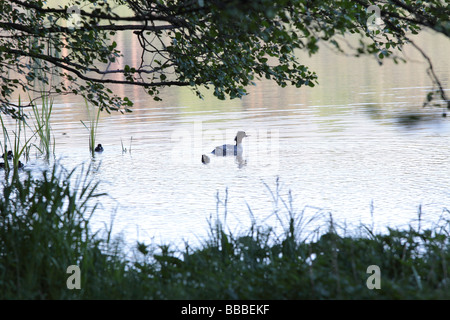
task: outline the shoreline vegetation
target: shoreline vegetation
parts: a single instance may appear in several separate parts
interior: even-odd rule
[[[278,187],[272,192],[273,200],[282,203],[287,214],[276,213],[284,230],[278,235],[270,228],[253,223],[249,229],[236,235],[227,230],[226,213],[210,219],[210,234],[198,247],[184,243],[184,249],[175,249],[172,245],[139,243],[127,250],[123,240],[111,236],[111,230],[91,232],[89,221],[96,208],[95,202],[106,194],[97,193],[97,184],[88,179],[90,168],[68,172],[56,164],[37,178],[26,171],[3,181],[0,200],[0,299],[215,299],[446,299],[450,299],[450,212],[445,208],[439,223],[430,228],[421,228],[420,223],[405,229],[388,228],[386,232],[379,233],[364,225],[352,236],[346,235],[333,220],[329,219],[322,232],[306,238],[303,227],[309,223],[302,216],[302,211],[293,210],[290,199],[286,203],[278,194]],[[73,278],[69,271],[75,266],[79,271],[78,288],[70,288]],[[379,268],[379,278],[374,280],[373,265]]]

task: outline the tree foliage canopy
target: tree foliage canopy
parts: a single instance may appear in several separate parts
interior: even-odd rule
[[[378,1],[375,8],[368,0],[317,1],[303,0],[256,0],[252,1],[232,0],[129,0],[74,0],[65,5],[50,1],[0,0],[0,112],[16,116],[19,105],[11,99],[14,91],[19,89],[28,92],[39,91],[36,82],[42,83],[50,94],[79,94],[102,109],[128,111],[132,104],[129,98],[119,96],[113,91],[114,85],[127,85],[140,86],[159,101],[159,88],[169,86],[190,86],[201,97],[200,87],[211,88],[219,99],[242,97],[254,80],[264,78],[274,80],[278,85],[313,86],[318,83],[316,74],[300,62],[296,55],[299,49],[314,55],[319,49],[319,41],[326,41],[337,49],[354,55],[373,54],[379,59],[392,58],[397,62],[396,50],[411,42],[410,35],[427,28],[450,37],[449,6],[446,1],[390,0]],[[122,32],[137,38],[141,47],[140,58],[134,66],[117,63],[123,58],[113,37]],[[358,46],[346,46],[343,36],[349,33],[359,35],[360,39]],[[430,64],[430,73],[442,100],[447,101],[445,93]],[[116,7],[127,7],[125,13]],[[426,53],[417,47],[427,59]]]

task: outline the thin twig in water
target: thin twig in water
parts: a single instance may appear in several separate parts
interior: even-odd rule
[[[439,92],[442,100],[447,103],[447,109],[450,110],[450,101],[447,97],[441,83],[434,70],[431,60],[425,52],[409,38],[406,38],[421,54],[426,60],[428,64],[428,73],[430,76],[432,80],[438,87]],[[429,103],[424,103],[424,107],[425,106]]]

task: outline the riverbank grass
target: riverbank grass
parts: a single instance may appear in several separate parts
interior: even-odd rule
[[[448,211],[444,211],[443,218],[433,228],[425,229],[410,227],[402,230],[389,228],[385,233],[376,233],[364,226],[352,235],[342,231],[337,223],[331,219],[324,223],[322,232],[317,231],[307,238],[299,228],[301,219],[292,212],[276,212],[280,219],[286,215],[283,232],[277,234],[271,227],[255,224],[237,235],[229,231],[224,213],[210,217],[210,235],[195,247],[187,242],[181,250],[173,245],[139,242],[130,251],[120,239],[113,237],[110,230],[92,232],[89,221],[103,195],[97,191],[98,185],[89,179],[89,169],[75,176],[75,171],[67,172],[55,165],[51,171],[44,172],[38,180],[26,172],[9,182],[3,182],[0,201],[0,298],[5,299],[450,299],[450,252]],[[77,266],[80,272],[79,289],[70,289],[68,283],[73,280],[69,266]],[[379,269],[378,275],[373,270],[373,265]]]

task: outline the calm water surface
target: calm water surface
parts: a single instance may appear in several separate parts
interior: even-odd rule
[[[87,115],[83,101],[72,97],[60,97],[55,100],[52,124],[56,142],[56,158],[67,168],[92,163],[95,169],[91,176],[100,183],[100,191],[108,193],[92,218],[93,228],[102,228],[113,220],[113,233],[120,233],[131,242],[135,240],[179,243],[183,240],[196,241],[208,233],[208,217],[216,214],[218,196],[223,201],[227,189],[227,222],[233,232],[245,229],[251,222],[250,207],[257,222],[278,228],[280,224],[273,212],[276,207],[268,188],[275,190],[277,176],[280,182],[280,194],[286,202],[291,189],[294,209],[308,216],[331,213],[335,220],[347,225],[372,224],[379,230],[389,226],[404,226],[416,219],[419,205],[425,221],[436,222],[446,208],[450,208],[450,119],[441,117],[442,109],[422,108],[423,99],[432,86],[425,72],[426,66],[411,49],[405,53],[414,62],[404,65],[385,63],[382,67],[372,58],[358,59],[336,55],[325,48],[314,58],[303,57],[302,61],[318,73],[320,85],[315,88],[280,88],[269,82],[261,82],[249,89],[250,95],[241,100],[218,101],[206,92],[205,100],[200,100],[187,88],[168,88],[163,91],[163,102],[154,102],[137,88],[117,88],[135,100],[134,112],[130,114],[102,114],[99,125],[97,141],[103,144],[105,152],[91,160],[88,148],[88,133],[79,120],[87,121]],[[447,88],[449,83],[448,40],[428,35],[420,40],[434,60],[436,70]],[[208,166],[200,162],[202,153],[208,153],[217,145],[232,142],[238,129],[252,135],[244,140],[244,156],[240,163],[234,158],[212,158]],[[43,169],[42,162],[32,159],[27,165],[29,171]],[[279,216],[287,214],[283,204],[278,202]],[[124,43],[126,50],[133,50],[133,44]],[[220,214],[225,214],[222,203],[219,207]],[[123,153],[122,142],[127,151]]]

